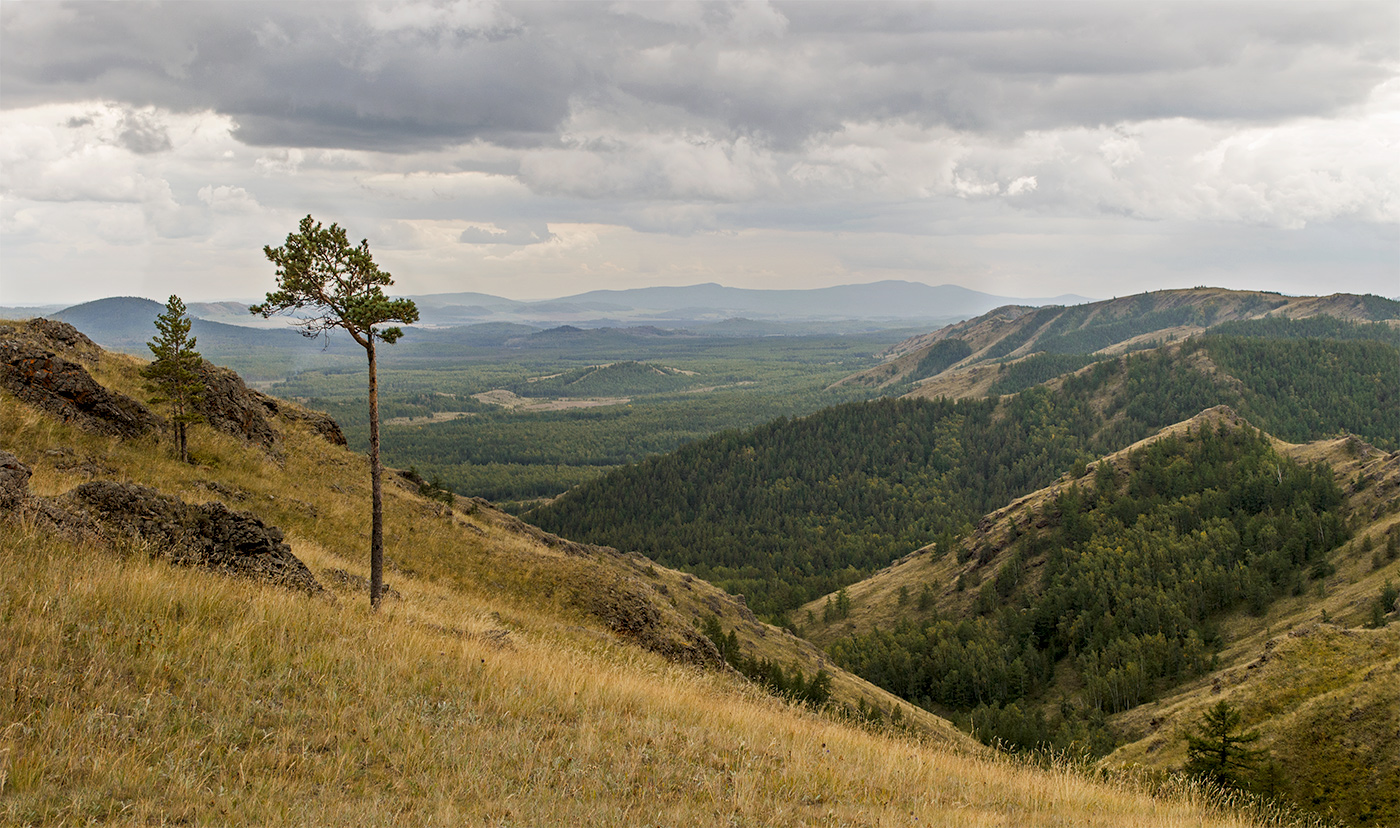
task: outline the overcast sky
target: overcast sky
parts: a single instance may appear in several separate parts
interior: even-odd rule
[[[1209,285],[1299,293],[1368,292],[1400,296],[1400,2],[679,3],[309,2],[54,3],[7,0],[0,7],[0,304],[71,303],[116,294],[205,300],[260,297],[274,282],[262,245],[279,245],[307,212],[367,240],[402,295],[471,290],[529,300],[598,289],[716,282],[735,287],[792,288],[903,279],[1024,297],[1076,293],[1100,298],[1158,288]]]

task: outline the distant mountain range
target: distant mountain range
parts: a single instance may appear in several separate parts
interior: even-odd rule
[[[874,283],[799,290],[769,290],[726,287],[712,283],[679,287],[653,287],[622,290],[597,290],[550,300],[523,302],[477,293],[430,294],[411,297],[418,303],[425,325],[457,325],[489,320],[549,324],[564,323],[589,326],[647,323],[673,327],[696,323],[713,323],[735,318],[764,321],[800,322],[854,320],[904,324],[916,321],[946,321],[971,317],[1009,303],[1074,305],[1092,300],[1073,295],[1042,299],[1010,299],[952,285],[931,286],[907,281],[883,281]]]
[[[806,326],[818,323],[822,332],[946,324],[982,314],[1000,306],[1078,305],[1092,300],[1072,294],[1049,298],[1007,298],[952,285],[933,286],[905,281],[883,281],[874,283],[795,290],[735,289],[712,283],[679,287],[653,287],[622,290],[598,290],[547,300],[521,301],[475,292],[412,295],[421,313],[420,327],[454,327],[488,322],[522,324],[544,329],[565,324],[588,328],[652,325],[669,328],[712,328],[707,335],[766,335],[807,332]],[[122,297],[94,301],[71,307],[59,305],[0,308],[0,318],[50,316],[100,332],[158,305],[148,300]],[[245,328],[284,328],[283,320],[264,320],[249,314],[247,301],[187,302],[190,317]],[[116,300],[126,304],[120,307],[107,304]]]
[[[1047,304],[1069,305],[1089,301],[1080,296],[1014,300],[950,285],[936,286],[898,281],[802,290],[757,290],[725,287],[717,284],[594,291],[554,299],[526,302],[480,293],[450,293],[413,296],[422,318],[404,343],[435,347],[524,347],[555,342],[570,331],[553,332],[566,325],[577,335],[588,329],[590,338],[680,332],[702,337],[752,337],[848,333],[905,328],[916,329],[960,321],[1014,301],[1026,307]],[[203,355],[261,380],[264,376],[263,364],[276,353],[299,369],[330,366],[358,354],[345,337],[331,337],[320,350],[310,349],[285,318],[264,319],[249,314],[247,301],[189,302],[187,308]],[[70,306],[0,307],[0,319],[44,316],[73,324],[106,348],[145,355],[155,317],[164,310],[162,303],[139,297],[112,297]]]

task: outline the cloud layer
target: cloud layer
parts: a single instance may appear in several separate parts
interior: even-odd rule
[[[528,298],[594,288],[697,281],[775,288],[901,278],[1025,294],[1112,293],[1206,281],[1303,293],[1339,289],[1400,294],[1400,9],[1390,2],[1336,3],[566,3],[414,2],[382,3],[10,3],[0,7],[0,226],[7,258],[0,303],[77,300],[121,291],[195,299],[258,295],[271,281],[259,254],[309,212],[366,236],[407,292],[472,289]]]

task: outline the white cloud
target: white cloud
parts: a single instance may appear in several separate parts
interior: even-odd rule
[[[207,185],[198,190],[198,198],[216,212],[225,213],[256,213],[261,211],[261,205],[244,188],[224,185],[219,186]]]
[[[266,152],[254,162],[256,171],[267,176],[290,175],[296,175],[305,159],[305,152],[298,148],[285,148]]]
[[[778,183],[775,156],[768,150],[748,137],[724,138],[704,132],[648,134],[609,134],[577,132],[564,135],[565,148],[526,152],[520,163],[520,179],[537,192],[588,198],[619,197],[644,197],[668,200],[705,200],[736,201],[767,195]]]
[[[533,245],[551,241],[556,238],[546,225],[514,224],[503,227],[493,223],[486,225],[472,225],[462,231],[458,237],[459,242],[467,244],[488,245],[504,244],[514,246]]]
[[[1006,194],[1010,196],[1014,196],[1034,191],[1039,186],[1035,176],[1023,176],[1016,179],[1009,184],[1006,189]]]

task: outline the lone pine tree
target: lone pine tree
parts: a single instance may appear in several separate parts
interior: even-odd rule
[[[276,267],[278,290],[267,294],[264,304],[249,307],[251,313],[266,317],[295,310],[311,309],[315,314],[295,319],[304,336],[315,338],[337,327],[346,331],[366,352],[368,364],[368,390],[372,508],[370,598],[372,607],[378,608],[383,592],[382,471],[379,453],[379,425],[377,387],[376,342],[394,343],[403,335],[399,326],[379,327],[389,322],[413,324],[420,316],[412,300],[387,298],[382,288],[394,284],[390,274],[379,269],[370,254],[367,239],[355,247],[348,242],[346,231],[334,223],[325,228],[308,215],[301,220],[297,233],[289,234],[283,247],[264,246],[264,254]]]
[[[1264,752],[1247,747],[1261,737],[1257,731],[1242,732],[1242,714],[1223,699],[1204,714],[1197,728],[1197,734],[1187,734],[1187,756],[1186,771],[1209,779],[1224,787],[1241,788],[1247,787],[1247,778]]]
[[[189,335],[192,324],[186,314],[186,306],[178,296],[172,294],[167,301],[165,311],[156,318],[157,336],[147,343],[154,357],[153,361],[141,371],[142,375],[149,382],[148,389],[154,393],[153,403],[169,403],[171,410],[171,419],[175,430],[179,455],[182,462],[188,462],[187,425],[205,421],[199,409],[206,387],[199,371],[202,360],[201,355],[195,350],[196,338]]]

